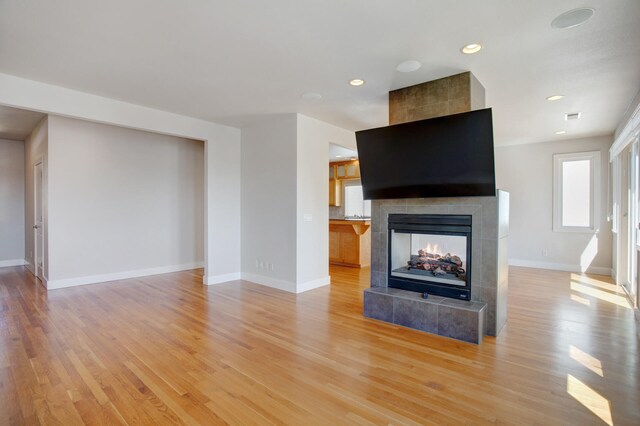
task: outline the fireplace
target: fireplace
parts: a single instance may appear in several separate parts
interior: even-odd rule
[[[388,286],[418,292],[465,300],[471,300],[471,239],[472,219],[471,215],[390,214],[388,218]]]

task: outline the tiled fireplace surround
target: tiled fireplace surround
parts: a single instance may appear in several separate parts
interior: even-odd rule
[[[507,241],[509,229],[509,193],[499,190],[496,197],[478,197],[376,200],[372,202],[372,229],[371,289],[365,290],[364,310],[365,316],[474,343],[480,343],[483,335],[497,336],[506,323],[508,280]],[[388,267],[388,235],[387,222],[389,214],[437,214],[472,215],[472,245],[471,302],[432,296],[423,300],[419,293],[387,287]]]

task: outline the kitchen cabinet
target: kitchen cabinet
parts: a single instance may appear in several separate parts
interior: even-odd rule
[[[342,202],[342,181],[348,179],[357,179],[360,177],[359,168],[359,162],[356,160],[352,160],[348,161],[336,162],[330,163],[329,170],[329,206],[341,206]]]
[[[329,206],[340,206],[342,201],[342,181],[337,179],[329,179]]]
[[[360,177],[359,168],[359,160],[350,160],[348,161],[334,162],[330,163],[329,170],[329,175],[330,179],[352,179]]]
[[[329,225],[329,260],[331,264],[355,267],[364,267],[370,265],[371,240],[370,221],[360,220],[330,220]]]

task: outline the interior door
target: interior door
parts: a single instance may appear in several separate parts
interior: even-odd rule
[[[43,277],[44,266],[44,247],[43,228],[44,202],[43,181],[44,177],[43,170],[43,163],[39,162],[34,165],[34,241],[34,253],[35,273],[36,277],[41,278]]]

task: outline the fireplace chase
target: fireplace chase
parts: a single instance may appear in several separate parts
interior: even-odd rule
[[[390,214],[388,218],[388,265],[388,286],[395,288],[465,300],[471,300],[471,239],[472,219],[470,215],[440,215]]]

